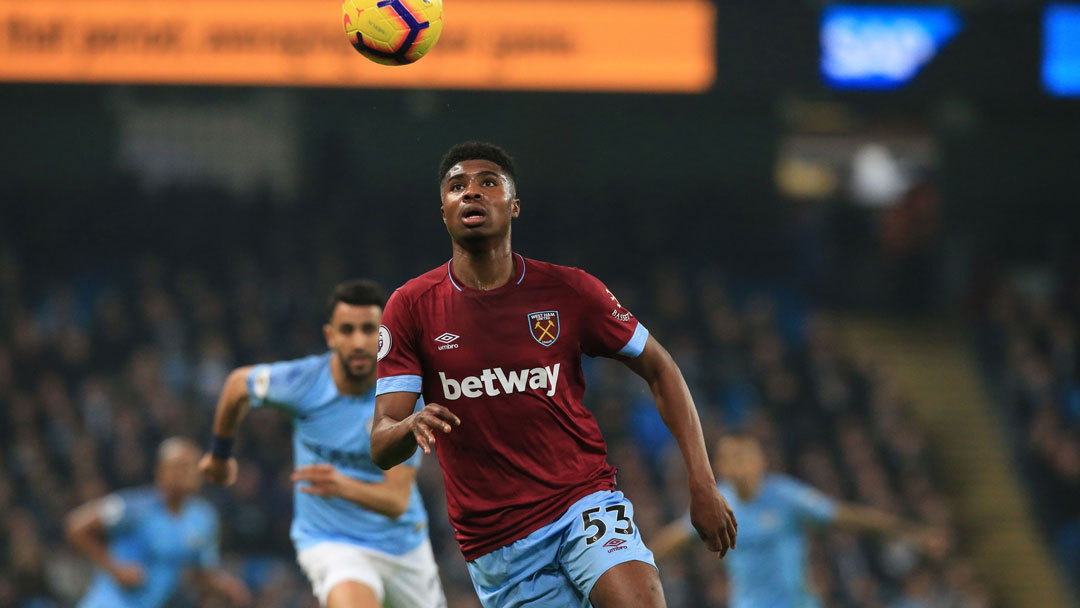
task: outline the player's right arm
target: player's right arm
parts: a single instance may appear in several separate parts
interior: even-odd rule
[[[422,388],[423,376],[418,337],[422,333],[417,315],[408,297],[399,289],[392,294],[385,305],[379,332],[378,373],[374,416],[370,443],[372,460],[379,467],[386,470],[405,461],[413,455],[418,446],[428,455],[435,442],[435,431],[447,433],[461,422],[449,409],[437,403],[427,403],[419,412],[414,409]]]
[[[377,396],[371,439],[371,456],[374,463],[381,468],[386,470],[405,461],[412,456],[418,446],[428,455],[436,441],[434,431],[449,433],[453,427],[460,425],[460,419],[445,407],[434,403],[427,404],[420,411],[414,412],[418,393],[406,392],[389,392]]]
[[[211,450],[200,459],[199,468],[205,479],[209,482],[228,486],[235,482],[238,468],[236,459],[230,455],[232,442],[241,421],[250,407],[248,388],[249,376],[253,369],[251,365],[233,370],[228,377],[219,399],[213,424],[213,444]]]
[[[134,564],[115,561],[109,553],[106,542],[107,524],[115,525],[121,521],[127,508],[122,498],[116,495],[110,496],[83,504],[67,515],[65,522],[65,536],[69,543],[86,556],[99,568],[105,572],[123,587],[132,588],[139,586],[143,582],[145,574],[141,566]]]

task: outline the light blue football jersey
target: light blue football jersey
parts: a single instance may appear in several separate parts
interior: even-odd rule
[[[330,363],[331,352],[296,360],[255,366],[248,378],[248,393],[252,407],[270,406],[288,412],[294,420],[294,457],[296,466],[328,462],[347,476],[369,483],[381,483],[385,473],[372,462],[370,454],[370,433],[374,416],[375,388],[363,395],[341,395],[332,379]],[[291,527],[291,537],[297,551],[327,541],[353,544],[395,555],[407,553],[427,538],[427,518],[417,486],[414,481],[407,510],[398,518],[392,519],[337,497],[321,497],[294,490],[294,515]],[[422,453],[418,449],[405,465],[419,468]]]
[[[176,589],[185,569],[189,567],[210,568],[219,564],[219,525],[217,515],[207,501],[197,497],[187,498],[178,514],[169,512],[157,488],[150,486],[118,492],[103,499],[101,517],[107,532],[109,554],[118,562],[138,565],[144,567],[144,580],[138,588],[124,589],[104,572],[97,571],[87,593],[79,604],[78,608],[154,608],[164,605]]]
[[[821,603],[809,587],[806,530],[809,525],[830,523],[834,518],[837,506],[835,501],[814,488],[787,475],[767,474],[762,481],[757,496],[747,501],[741,500],[731,483],[719,483],[718,487],[731,506],[739,525],[736,549],[728,552],[722,563],[727,567],[731,592],[728,604],[733,608],[816,608]],[[688,514],[683,521],[688,530],[694,531]]]

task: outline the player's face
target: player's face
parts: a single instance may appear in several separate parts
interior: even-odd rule
[[[347,376],[353,380],[360,380],[371,376],[376,370],[378,346],[378,331],[381,320],[381,307],[374,305],[366,305],[358,306],[340,302],[335,307],[331,320],[323,329],[327,344],[339,360]]]
[[[198,469],[198,460],[200,456],[198,449],[191,445],[184,444],[169,450],[161,456],[157,468],[158,483],[169,493],[186,496],[197,493],[201,487],[202,477]]]
[[[755,439],[732,437],[721,439],[719,446],[719,453],[718,474],[723,478],[737,484],[743,483],[755,485],[765,472],[766,465],[763,451],[760,445]]]
[[[485,160],[465,160],[448,169],[441,185],[442,213],[443,220],[452,238],[459,242],[509,234],[511,219],[519,216],[521,203],[514,195],[514,184],[497,163]]]

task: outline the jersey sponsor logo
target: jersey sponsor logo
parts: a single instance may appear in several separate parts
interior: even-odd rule
[[[448,378],[444,372],[438,372],[446,400],[453,401],[462,397],[471,398],[478,398],[484,395],[493,397],[501,394],[520,393],[530,390],[544,390],[549,397],[555,394],[561,364],[557,362],[554,366],[533,368],[507,372],[500,367],[492,369],[484,369],[479,376],[468,376],[460,380]]]
[[[759,524],[762,529],[771,529],[779,526],[780,522],[779,514],[772,510],[764,510],[759,517]]]
[[[620,313],[618,309],[613,309],[611,315],[616,319],[620,321],[626,322],[630,319],[632,315],[628,312]]]
[[[330,463],[343,468],[354,469],[363,469],[367,463],[371,462],[370,455],[362,452],[355,452],[331,447],[313,443],[308,441],[301,440],[301,444],[312,454],[321,461]]]
[[[189,550],[196,550],[207,542],[203,534],[197,530],[188,530],[184,535],[184,539],[183,541]]]
[[[447,332],[433,339],[437,342],[441,343],[437,350],[444,350],[455,349],[459,347],[459,344],[454,343],[460,336]]]
[[[381,361],[389,352],[391,348],[392,342],[390,331],[385,325],[380,325],[378,339],[377,361]]]
[[[527,315],[531,336],[540,344],[546,347],[550,346],[558,339],[560,331],[559,315],[558,311],[542,311],[531,313]]]

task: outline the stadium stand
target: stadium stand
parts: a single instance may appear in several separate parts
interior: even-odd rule
[[[976,349],[985,372],[984,378],[998,399],[1003,415],[1007,421],[1016,462],[1023,473],[1038,517],[1072,586],[1080,593],[1080,343],[1077,329],[1080,324],[1080,268],[1065,264],[1056,270],[1043,265],[1018,267],[989,274],[973,291]]]

